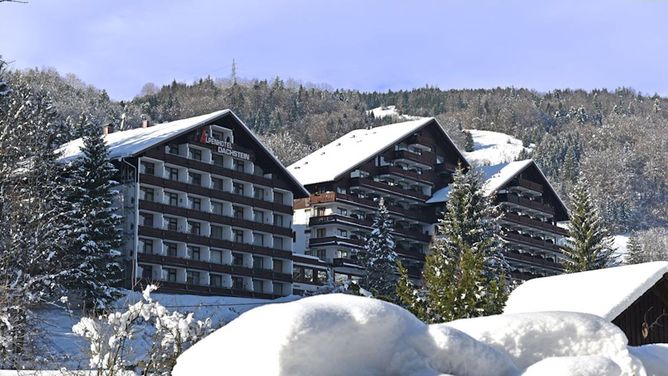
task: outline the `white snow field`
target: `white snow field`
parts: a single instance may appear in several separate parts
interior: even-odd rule
[[[426,325],[402,308],[377,299],[338,294],[311,297],[288,303],[263,306],[247,312],[187,350],[179,359],[173,374],[177,376],[204,375],[410,375],[426,376],[447,375],[497,375],[501,376],[542,375],[577,376],[592,375],[668,375],[668,368],[663,368],[663,357],[668,348],[657,345],[628,350],[624,334],[615,326],[597,316],[579,313],[555,312],[503,315],[457,321],[445,324]],[[647,373],[640,359],[649,361]]]
[[[474,152],[462,152],[469,163],[482,166],[487,165],[495,165],[514,161],[519,154],[524,149],[531,150],[531,148],[525,148],[521,140],[504,133],[489,131],[472,129],[468,129],[472,136],[474,141]]]
[[[379,119],[387,117],[396,118],[402,120],[417,120],[423,117],[403,114],[400,114],[395,105],[390,105],[388,106],[382,106],[374,108],[365,112],[368,114],[373,114],[374,118]]]

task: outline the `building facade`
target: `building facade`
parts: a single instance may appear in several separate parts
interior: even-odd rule
[[[332,269],[334,282],[360,278],[362,272],[356,255],[364,248],[364,240],[370,229],[381,197],[384,202],[394,223],[394,236],[397,253],[412,277],[419,278],[436,222],[436,207],[427,203],[435,190],[450,183],[457,164],[467,166],[465,159],[439,125],[434,119],[424,119],[351,132],[292,165],[288,169],[311,193],[310,197],[295,200],[294,228],[296,236],[295,253],[310,256],[323,262]]]
[[[274,298],[291,294],[293,289],[292,229],[293,201],[308,196],[306,191],[231,111],[225,110],[202,116],[140,128],[106,135],[112,161],[120,171],[119,207],[124,223],[127,286],[132,287],[147,281],[157,281],[164,292],[263,298]],[[76,157],[79,139],[65,146],[65,158]]]

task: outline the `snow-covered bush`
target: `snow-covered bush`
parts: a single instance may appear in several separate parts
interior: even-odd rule
[[[211,324],[209,319],[202,321],[194,320],[192,313],[185,314],[169,311],[158,302],[153,300],[150,295],[157,287],[149,284],[145,289],[139,302],[129,305],[125,312],[114,312],[95,318],[83,317],[73,328],[73,332],[87,339],[90,343],[90,367],[97,370],[99,375],[109,376],[118,374],[124,369],[135,368],[145,375],[169,375],[177,357],[187,348],[208,334]],[[147,333],[150,338],[150,350],[144,354],[137,354],[132,344],[133,340],[144,340]]]

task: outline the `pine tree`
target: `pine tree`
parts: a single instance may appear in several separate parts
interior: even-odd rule
[[[423,275],[424,291],[414,294],[401,293],[402,302],[407,308],[416,307],[416,314],[423,310],[424,320],[431,322],[439,322],[471,317],[500,313],[505,303],[508,293],[505,278],[506,263],[501,252],[500,229],[496,221],[495,210],[490,199],[484,194],[482,174],[475,169],[466,175],[460,167],[456,172],[446,206],[444,217],[437,225],[438,233],[430,248],[430,253],[426,259]],[[425,309],[421,309],[421,303],[415,302],[415,296],[423,296]],[[405,283],[403,275],[400,280]],[[402,291],[407,287],[401,286]]]
[[[588,190],[589,183],[584,178],[580,178],[571,197],[572,208],[569,229],[569,244],[561,247],[566,258],[564,265],[566,272],[576,272],[599,269],[614,265],[617,261],[613,255],[612,240],[602,222],[603,221]]]
[[[470,131],[463,131],[465,135],[465,145],[464,147],[466,152],[473,152],[474,150],[474,142],[473,137]]]
[[[640,243],[637,232],[633,232],[630,236],[627,243],[626,264],[636,264],[645,262],[649,261],[643,251],[643,247]]]
[[[65,229],[71,240],[71,246],[67,256],[75,266],[67,284],[71,289],[79,290],[86,309],[99,309],[118,297],[118,290],[113,287],[120,279],[119,249],[123,241],[119,230],[120,219],[113,206],[114,186],[118,183],[114,180],[117,171],[109,159],[107,147],[100,131],[94,127],[87,126],[87,135],[83,137],[82,158],[75,160],[71,166],[69,183],[70,193],[68,199],[69,209],[68,216],[74,223]]]
[[[397,255],[395,251],[395,242],[391,233],[393,229],[393,222],[381,197],[378,210],[375,216],[371,232],[367,237],[363,251],[359,255],[360,260],[364,269],[364,274],[362,282],[362,286],[378,297],[391,301],[395,301],[396,269],[396,265]]]

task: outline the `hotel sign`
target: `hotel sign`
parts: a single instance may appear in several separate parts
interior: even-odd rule
[[[216,151],[221,154],[227,155],[236,158],[246,160],[251,160],[250,154],[236,150],[234,150],[234,144],[232,143],[221,140],[211,137],[207,134],[206,129],[202,129],[200,137],[200,141],[201,143],[213,145],[217,147]]]

